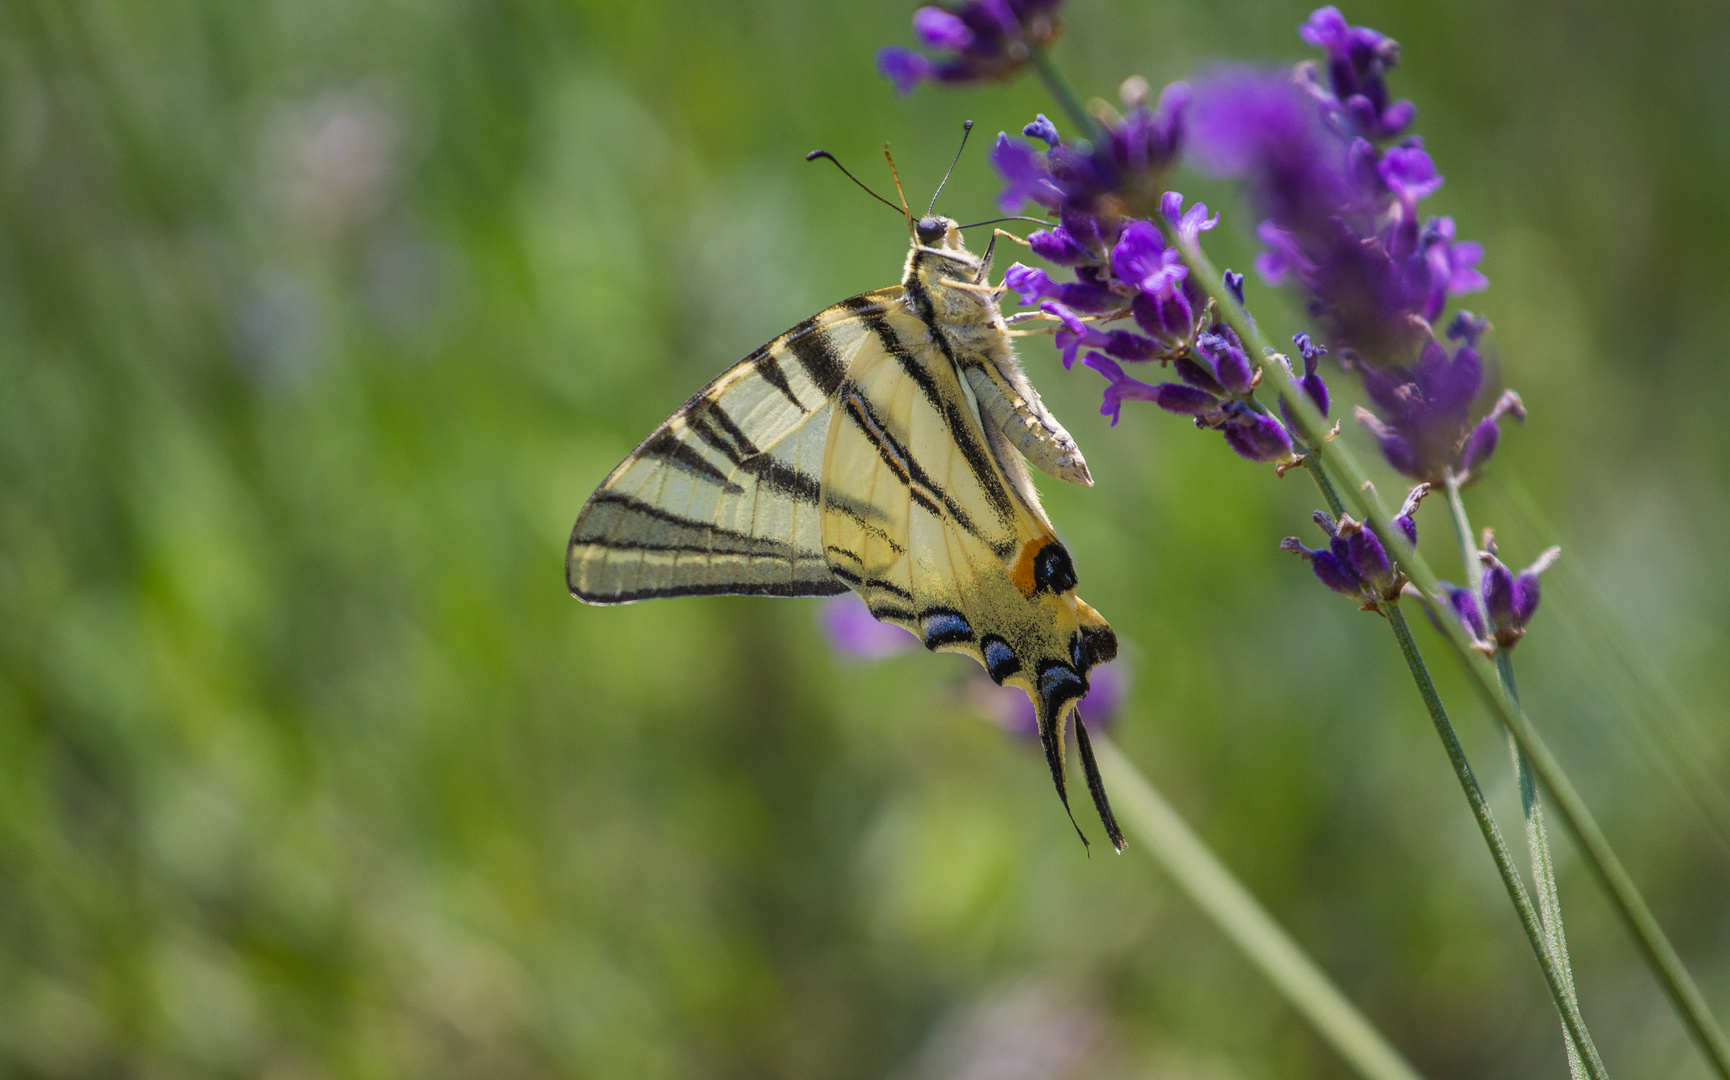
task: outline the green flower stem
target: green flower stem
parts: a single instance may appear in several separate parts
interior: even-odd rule
[[[1036,46],[1030,48],[1030,62],[1041,81],[1054,99],[1088,141],[1096,141],[1099,134],[1098,123],[1084,107],[1079,97],[1042,48]]]
[[[1106,737],[1094,734],[1093,743],[1100,768],[1122,822],[1178,885],[1344,1059],[1368,1080],[1420,1080],[1420,1076],[1381,1035],[1185,823],[1148,780]]]
[[[1534,881],[1547,943],[1568,997],[1577,1009],[1578,998],[1573,978],[1561,913],[1553,860],[1548,841],[1544,811],[1528,761],[1510,737],[1509,746],[1518,779]],[[1587,1031],[1577,1035],[1564,1024],[1571,1074],[1582,1076],[1580,1050],[1596,1059],[1596,1050]],[[1495,658],[1499,676],[1510,694],[1518,702],[1518,691],[1511,664],[1511,654],[1506,649],[1498,651]]]
[[[1571,1074],[1577,1079],[1605,1080],[1607,1073],[1595,1049],[1579,1009],[1565,950],[1560,951],[1550,931],[1551,919],[1534,906],[1514,866],[1505,841],[1466,758],[1401,609],[1391,604],[1384,613],[1445,749],[1531,945],[1562,1020]],[[1335,517],[1344,512],[1340,497],[1313,453],[1308,453],[1303,460]],[[1584,1066],[1576,1047],[1582,1045],[1588,1049]],[[1554,925],[1559,928],[1559,909]]]
[[[1713,1016],[1705,1000],[1563,768],[1499,679],[1491,660],[1477,650],[1471,636],[1454,613],[1429,565],[1391,522],[1359,461],[1341,441],[1323,442],[1326,422],[1285,365],[1268,362],[1274,350],[1224,285],[1217,269],[1196,244],[1182,243],[1169,223],[1159,220],[1170,242],[1177,244],[1189,268],[1259,364],[1265,381],[1282,396],[1303,440],[1311,446],[1320,466],[1336,474],[1343,499],[1369,526],[1436,613],[1437,620],[1492,714],[1512,735],[1561,814],[1682,1021],[1721,1080],[1730,1080],[1730,1041]]]
[[[1561,1018],[1572,1076],[1606,1080],[1607,1072],[1593,1045],[1575,996],[1565,953],[1558,953],[1549,939],[1547,923],[1528,895],[1503,836],[1471,768],[1400,607],[1390,604],[1384,612],[1451,762],[1507,892],[1517,912]],[[1583,1063],[1575,1046],[1587,1048]]]
[[[1568,1000],[1577,1011],[1578,1001],[1567,948],[1552,855],[1549,846],[1543,806],[1536,787],[1530,762],[1510,735],[1510,751],[1517,777],[1526,827],[1526,837],[1546,946],[1553,960]],[[1463,503],[1458,479],[1449,474],[1445,485],[1449,508],[1472,596],[1481,598],[1483,572],[1479,548]],[[1597,1061],[1597,1051],[1584,1027],[1577,1033],[1567,1025],[1567,1010],[1563,1011],[1565,1042],[1571,1075],[1577,1080],[1584,1075],[1582,1056]],[[1517,705],[1519,699],[1509,650],[1497,649],[1495,663],[1500,683]]]

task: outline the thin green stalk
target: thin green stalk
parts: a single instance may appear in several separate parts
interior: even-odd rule
[[[1562,1020],[1571,1076],[1603,1080],[1608,1075],[1595,1049],[1579,1009],[1565,947],[1557,947],[1560,936],[1559,905],[1553,922],[1541,907],[1535,910],[1510,856],[1508,848],[1466,758],[1401,609],[1391,604],[1384,613],[1449,757],[1510,898],[1515,907]],[[1341,499],[1314,454],[1305,454],[1305,463],[1336,519],[1343,511]],[[1577,1046],[1587,1047],[1586,1062],[1582,1063]],[[1539,883],[1541,906],[1543,902],[1543,882]],[[1505,683],[1512,687],[1511,672]],[[1548,859],[1547,843],[1542,850]]]
[[[1514,905],[1562,1021],[1571,1074],[1606,1080],[1607,1072],[1593,1045],[1575,996],[1565,956],[1551,945],[1543,917],[1528,895],[1503,836],[1471,769],[1403,613],[1397,605],[1389,605],[1384,612],[1448,755],[1511,901]],[[1576,1044],[1588,1048],[1584,1063],[1575,1051]]]
[[[1553,860],[1548,841],[1544,810],[1528,763],[1516,743],[1510,737],[1509,746],[1518,779],[1539,910],[1548,944],[1569,999],[1577,1006],[1578,999],[1573,978],[1562,918]],[[1583,1050],[1595,1058],[1596,1050],[1587,1031],[1582,1042],[1564,1024],[1571,1072],[1580,1075],[1579,1050]],[[1511,654],[1506,650],[1499,650],[1496,656],[1497,669],[1504,685],[1517,702],[1518,692],[1511,664]]]
[[[1368,1080],[1421,1080],[1419,1075],[1381,1035],[1187,825],[1148,780],[1106,737],[1092,736],[1098,763],[1122,822],[1192,900],[1345,1060]]]
[[[1568,1000],[1577,1011],[1578,1003],[1567,947],[1552,854],[1549,846],[1543,805],[1535,784],[1530,762],[1510,734],[1509,745],[1520,792],[1528,849],[1546,945],[1553,960]],[[1450,474],[1445,481],[1447,499],[1472,596],[1481,597],[1483,572],[1477,543],[1465,508],[1458,479]],[[1564,1011],[1565,1046],[1572,1076],[1577,1080],[1584,1075],[1582,1056],[1597,1060],[1596,1049],[1584,1027],[1579,1033],[1569,1028]],[[1509,650],[1500,647],[1494,656],[1499,682],[1517,705],[1519,699]]]
[[[1035,71],[1047,90],[1088,141],[1096,141],[1099,134],[1098,123],[1084,107],[1079,97],[1043,49],[1035,46],[1030,49],[1030,61]]]
[[[1432,569],[1392,522],[1358,460],[1340,440],[1324,443],[1325,420],[1285,366],[1266,362],[1273,349],[1223,284],[1217,269],[1197,245],[1183,242],[1165,221],[1161,223],[1170,242],[1177,244],[1198,284],[1214,299],[1221,314],[1250,349],[1266,380],[1283,398],[1301,437],[1310,445],[1321,466],[1336,473],[1343,499],[1368,524],[1414,585],[1437,613],[1438,621],[1490,711],[1515,739],[1560,812],[1680,1018],[1720,1078],[1730,1080],[1730,1042],[1673,947],[1558,761],[1502,684],[1489,658],[1477,650],[1471,636],[1454,614]]]

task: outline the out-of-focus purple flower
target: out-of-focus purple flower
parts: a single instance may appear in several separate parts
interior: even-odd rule
[[[1298,32],[1305,42],[1326,52],[1328,84],[1324,97],[1350,123],[1354,133],[1375,141],[1397,137],[1415,118],[1416,109],[1408,100],[1390,104],[1384,75],[1387,69],[1396,65],[1400,56],[1397,43],[1369,28],[1350,26],[1336,7],[1328,6],[1315,11]]]
[[[913,20],[914,34],[926,47],[937,50],[957,51],[967,49],[976,39],[976,35],[962,18],[940,8],[927,6],[916,10]]]
[[[886,46],[877,53],[876,61],[879,72],[893,84],[896,93],[901,96],[907,96],[923,81],[932,77],[934,69],[930,60],[919,52],[904,47]]]
[[[880,72],[894,83],[897,93],[907,95],[922,81],[932,80],[955,85],[1010,78],[1028,62],[1032,49],[1047,46],[1059,36],[1060,27],[1055,13],[1062,0],[970,0],[950,7],[925,6],[913,15],[913,33],[923,45],[942,54],[933,58],[902,47],[889,46],[879,50],[877,61]]]
[[[1411,368],[1362,368],[1364,385],[1379,414],[1360,408],[1357,416],[1376,437],[1388,462],[1398,471],[1417,480],[1441,482],[1449,472],[1461,472],[1472,429],[1469,420],[1471,406],[1483,384],[1482,364],[1475,349],[1463,345],[1451,355],[1438,343],[1431,340]],[[1503,414],[1510,412],[1523,416],[1517,395],[1505,396],[1487,420],[1492,430]],[[1494,435],[1478,436],[1479,449],[1473,460],[1479,465],[1495,447]]]
[[[1463,343],[1476,349],[1480,337],[1491,327],[1488,320],[1469,311],[1459,310],[1447,326],[1446,335],[1450,340]]]
[[[1189,129],[1191,143],[1198,165],[1213,175],[1241,177],[1249,181],[1256,204],[1282,229],[1304,231],[1314,229],[1353,200],[1354,192],[1346,174],[1348,141],[1327,126],[1315,104],[1289,74],[1235,66],[1219,71],[1195,84]]]
[[[1522,400],[1514,390],[1506,390],[1491,411],[1474,427],[1461,456],[1460,468],[1464,478],[1474,478],[1494,452],[1499,442],[1499,422],[1504,415],[1510,415],[1523,422],[1526,416]]]
[[[1035,712],[1029,697],[1018,689],[996,685],[982,674],[970,684],[969,695],[982,712],[1010,734],[1032,741],[1039,739]],[[1130,679],[1124,664],[1120,662],[1095,666],[1088,672],[1089,690],[1080,703],[1084,721],[1092,731],[1110,730],[1129,697]],[[1072,729],[1065,737],[1073,738]]]
[[[1498,560],[1492,541],[1488,550],[1479,553],[1484,566],[1482,604],[1497,646],[1505,649],[1513,647],[1522,637],[1538,606],[1540,598],[1539,575],[1553,566],[1560,556],[1560,547],[1546,549],[1530,566],[1516,574]]]
[[[1213,173],[1244,178],[1265,219],[1257,229],[1266,247],[1257,259],[1257,269],[1273,284],[1295,276],[1335,345],[1351,348],[1371,366],[1406,364],[1432,335],[1429,324],[1441,315],[1449,297],[1485,288],[1487,281],[1476,268],[1483,254],[1481,245],[1457,240],[1451,218],[1419,219],[1418,204],[1441,186],[1443,179],[1418,138],[1383,148],[1379,146],[1403,131],[1414,115],[1409,103],[1389,104],[1384,73],[1398,59],[1397,45],[1375,31],[1348,26],[1335,8],[1323,8],[1302,28],[1303,38],[1328,52],[1328,78],[1321,82],[1312,64],[1292,74],[1243,68],[1225,69],[1196,84],[1189,133],[1197,161]]]
[[[1048,147],[1054,147],[1059,143],[1060,139],[1059,133],[1055,125],[1044,113],[1038,114],[1035,120],[1024,126],[1022,133],[1024,137],[1041,140],[1046,143]]]
[[[828,599],[821,608],[820,621],[832,649],[842,657],[860,660],[873,660],[915,650],[920,644],[919,638],[895,624],[878,621],[856,594],[849,592]]]

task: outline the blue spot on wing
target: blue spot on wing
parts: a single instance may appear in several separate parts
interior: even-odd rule
[[[951,609],[938,608],[928,610],[922,614],[921,621],[922,636],[927,649],[935,649],[944,645],[973,640],[974,633],[965,616]]]

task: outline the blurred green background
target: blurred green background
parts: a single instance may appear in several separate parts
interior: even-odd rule
[[[969,707],[967,662],[919,654],[867,666],[832,659],[816,630],[817,601],[695,599],[602,610],[566,596],[561,555],[572,519],[594,485],[655,423],[734,359],[826,303],[897,279],[905,229],[806,151],[825,146],[877,184],[888,139],[913,194],[931,191],[968,116],[989,136],[1052,109],[1034,83],[897,100],[871,66],[878,45],[908,42],[912,3],[444,0],[11,0],[0,6],[0,1074],[22,1077],[1249,1078],[1345,1076],[1345,1068],[1139,853],[1082,855],[1036,754]],[[1471,500],[1520,566],[1554,538],[1566,549],[1520,663],[1527,700],[1723,1018],[1730,1015],[1730,851],[1677,785],[1690,767],[1724,781],[1730,365],[1730,21],[1716,0],[1382,2],[1345,9],[1406,46],[1396,81],[1449,184],[1429,205],[1487,245],[1492,354],[1532,410]],[[1558,1026],[1530,954],[1387,632],[1275,549],[1317,501],[1301,474],[1277,481],[1173,417],[1132,409],[1114,431],[1096,413],[1100,381],[1036,342],[1021,350],[1032,377],[1084,447],[1098,487],[1042,486],[1092,602],[1118,627],[1135,681],[1118,740],[1426,1076],[1564,1076]],[[1296,60],[1301,2],[1072,0],[1057,57],[1085,93],[1108,95],[1131,73],[1161,85],[1217,58]],[[1567,842],[1560,842],[1562,885],[1584,1010],[1614,1075],[1702,1077],[1697,1056]],[[1420,628],[1479,772],[1518,837],[1507,750],[1427,628]],[[964,219],[988,216],[996,187],[977,139],[942,207]],[[1227,211],[1215,258],[1247,267],[1249,223],[1229,192],[1186,175],[1182,186]],[[1299,327],[1292,304],[1251,279],[1251,305],[1282,336]],[[1432,559],[1458,578],[1440,505],[1420,518]]]

